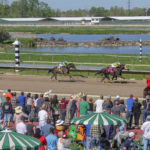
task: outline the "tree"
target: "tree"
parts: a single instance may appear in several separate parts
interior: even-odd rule
[[[10,39],[10,35],[4,28],[0,28],[0,43],[4,42],[5,40],[9,40]]]

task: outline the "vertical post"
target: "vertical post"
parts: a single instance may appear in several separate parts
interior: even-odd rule
[[[19,56],[20,49],[19,51],[20,45],[21,44],[18,40],[17,38],[13,44],[15,47],[15,65],[16,67],[15,72],[19,72],[19,70],[20,69],[16,68],[20,66],[20,54]]]
[[[139,45],[140,51],[140,55],[139,60],[141,63],[142,59],[142,39],[140,37]]]

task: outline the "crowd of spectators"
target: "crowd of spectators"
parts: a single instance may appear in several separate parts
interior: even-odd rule
[[[31,95],[29,92],[26,96],[23,91],[18,95],[14,92],[8,89],[7,93],[2,93],[0,101],[0,115],[1,125],[3,121],[3,127],[9,127],[13,126],[16,132],[29,135],[39,139],[42,145],[39,150],[46,150],[44,149],[53,150],[66,150],[70,148],[68,146],[64,147],[65,143],[68,143],[64,137],[66,133],[58,132],[56,126],[59,125],[67,125],[68,131],[69,133],[70,124],[71,120],[75,117],[80,117],[95,112],[99,113],[104,112],[112,114],[117,116],[122,117],[127,119],[127,125],[117,126],[110,125],[104,126],[88,125],[84,126],[85,134],[84,139],[77,142],[84,146],[86,150],[94,149],[95,148],[103,150],[112,148],[116,149],[131,150],[138,149],[136,144],[132,141],[135,139],[135,132],[128,132],[132,128],[139,129],[141,128],[144,132],[143,137],[144,150],[147,150],[148,144],[150,140],[150,115],[150,97],[148,96],[141,102],[131,94],[128,99],[121,99],[118,94],[112,102],[111,96],[107,96],[106,100],[102,95],[96,101],[92,98],[87,99],[87,95],[81,95],[81,94],[77,97],[71,96],[67,101],[66,97],[61,97],[61,99],[58,99],[57,95],[49,97],[44,97],[43,94],[38,95],[38,94]],[[34,124],[36,121],[36,125]]]

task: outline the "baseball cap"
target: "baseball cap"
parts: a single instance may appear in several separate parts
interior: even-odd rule
[[[130,132],[129,135],[129,137],[131,137],[135,136],[135,133],[134,132]]]
[[[120,131],[124,130],[124,126],[120,126],[119,129]]]
[[[120,99],[120,96],[118,95],[117,94],[116,99]]]

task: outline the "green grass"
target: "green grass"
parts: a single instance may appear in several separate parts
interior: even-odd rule
[[[150,31],[148,27],[146,31],[145,29],[147,28],[142,29],[144,27],[141,27],[141,29],[134,30],[129,30],[131,29],[125,28],[123,26],[123,31],[120,26],[118,30],[118,27],[109,27],[93,26],[81,26],[77,27],[69,26],[60,27],[56,26],[52,27],[34,27],[28,26],[26,27],[5,27],[5,29],[9,32],[22,32],[39,33],[37,34],[45,33],[60,34],[58,33],[75,34],[122,34],[120,33],[127,34],[137,34],[146,33],[150,33]]]

